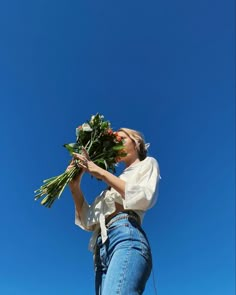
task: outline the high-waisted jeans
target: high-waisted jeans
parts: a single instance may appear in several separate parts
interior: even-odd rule
[[[127,213],[121,212],[113,218],[114,222],[108,227],[108,240],[102,245],[101,235],[98,235],[95,253],[95,277],[96,295],[134,295],[143,294],[144,289],[151,272],[152,266],[152,257],[149,244],[145,234],[138,222],[133,219],[128,219]],[[126,216],[126,219],[120,219],[121,216]]]

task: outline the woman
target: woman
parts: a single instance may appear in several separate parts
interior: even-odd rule
[[[114,294],[127,295],[131,295],[142,294],[152,269],[152,259],[150,247],[146,236],[141,226],[145,212],[155,204],[157,197],[158,184],[160,176],[158,163],[153,157],[147,157],[147,149],[143,138],[139,132],[128,128],[123,128],[118,131],[118,135],[123,139],[124,145],[125,156],[119,159],[120,162],[124,162],[126,167],[122,174],[118,177],[99,167],[89,159],[88,155],[85,151],[81,154],[74,153],[74,158],[78,164],[82,169],[80,174],[74,179],[69,184],[75,205],[75,223],[83,229],[93,231],[93,234],[89,245],[94,254],[96,295],[110,295]],[[80,187],[81,180],[84,172],[88,172],[93,176],[105,182],[108,187],[95,200],[90,206],[86,201]],[[75,165],[73,160],[68,169]]]

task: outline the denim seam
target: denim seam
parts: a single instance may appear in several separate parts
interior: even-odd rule
[[[141,232],[138,228],[138,234],[140,239],[141,249],[141,253],[144,258],[148,260],[152,259],[151,258],[151,252],[149,244],[147,238],[143,235],[142,230]]]
[[[123,272],[122,272],[120,277],[119,284],[118,288],[116,292],[117,295],[122,295],[121,293],[122,281],[123,283],[125,279],[125,275],[128,265],[129,258],[131,251],[131,247],[129,247],[129,251],[127,251],[126,259],[125,260],[122,268]]]
[[[129,257],[131,253],[131,249],[132,247],[130,246],[127,251],[126,259],[125,260],[122,268],[123,272],[120,276],[119,285],[116,293],[117,295],[121,295],[122,282],[123,283],[125,279],[125,276],[128,265]],[[130,238],[132,241],[133,231],[133,230],[131,226],[129,225]]]

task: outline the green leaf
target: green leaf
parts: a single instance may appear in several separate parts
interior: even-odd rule
[[[119,153],[119,157],[124,157],[128,154],[124,152],[123,153]]]
[[[79,149],[80,151],[81,147],[78,143],[71,143],[69,144],[64,144],[63,146],[72,154],[74,152],[78,152]]]
[[[112,148],[112,149],[117,151],[118,150],[122,150],[124,148],[123,144],[121,145],[117,145]]]

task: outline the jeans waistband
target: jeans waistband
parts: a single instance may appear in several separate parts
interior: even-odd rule
[[[140,220],[140,216],[139,218],[138,214],[131,210],[125,210],[127,211],[122,211],[118,213],[114,216],[106,223],[106,225],[107,229],[110,225],[119,220],[124,219],[128,219],[126,220],[132,219],[136,221],[139,225],[141,224]]]

